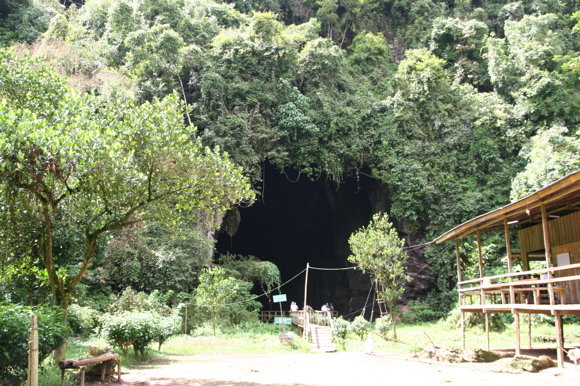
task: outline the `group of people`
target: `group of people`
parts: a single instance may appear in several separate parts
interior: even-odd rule
[[[334,309],[333,304],[331,303],[326,303],[321,307],[321,311],[333,311]],[[290,308],[290,312],[294,312],[299,311],[299,308],[296,302],[292,300]],[[306,310],[310,311],[314,309],[309,305],[306,305]]]

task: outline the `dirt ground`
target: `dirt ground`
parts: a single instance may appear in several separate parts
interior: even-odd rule
[[[386,353],[367,354],[360,352],[343,352],[339,353],[297,354],[203,354],[191,356],[175,356],[159,358],[149,364],[132,368],[122,373],[122,385],[143,386],[163,386],[174,385],[197,386],[201,385],[214,386],[257,386],[261,385],[284,386],[318,385],[323,386],[370,385],[402,384],[409,385],[437,385],[441,384],[472,385],[546,386],[553,385],[563,386],[580,385],[580,367],[576,370],[573,364],[567,362],[565,368],[552,368],[536,374],[506,372],[506,362],[510,359],[505,359],[489,364],[448,364],[420,361],[416,358],[390,355]],[[103,385],[98,382],[88,382],[87,386]],[[111,386],[118,384],[111,381]]]

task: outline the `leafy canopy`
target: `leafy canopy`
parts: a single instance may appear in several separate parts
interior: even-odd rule
[[[363,272],[368,273],[379,282],[378,298],[386,303],[393,320],[396,314],[395,303],[401,296],[405,289],[405,284],[411,279],[406,273],[405,263],[408,257],[403,249],[404,241],[398,237],[396,230],[390,222],[387,215],[375,214],[369,225],[358,230],[349,237],[349,243],[352,253],[347,260],[356,264]]]
[[[183,125],[183,108],[174,95],[140,105],[131,101],[108,104],[93,96],[75,95],[67,91],[57,77],[49,75],[47,83],[37,79],[51,72],[28,58],[19,58],[9,51],[0,51],[0,76],[9,81],[0,83],[0,182],[0,199],[2,207],[14,212],[25,211],[32,221],[23,223],[18,216],[10,216],[11,240],[16,246],[22,241],[18,234],[32,232],[32,241],[37,244],[49,277],[56,303],[66,308],[75,289],[88,267],[99,237],[110,231],[120,229],[144,220],[154,220],[169,223],[179,221],[181,211],[193,214],[203,212],[210,219],[236,204],[253,198],[253,192],[242,173],[220,150],[204,147],[196,137],[196,127]],[[68,273],[62,270],[68,262],[56,260],[53,248],[55,232],[61,227],[67,227],[84,238],[85,246],[76,269]],[[35,95],[42,95],[42,104],[27,104]]]

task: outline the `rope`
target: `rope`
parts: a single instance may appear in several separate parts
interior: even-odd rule
[[[362,311],[360,315],[363,316],[365,311],[368,306],[368,302],[372,289],[372,284],[371,284],[367,298],[365,302],[365,306],[361,309]],[[371,305],[373,304],[375,303],[371,303]]]
[[[338,268],[322,268],[314,267],[310,266],[309,269],[321,270],[332,271],[346,270],[357,269],[356,267],[352,267]]]

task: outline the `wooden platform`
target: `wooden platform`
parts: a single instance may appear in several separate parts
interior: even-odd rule
[[[474,304],[472,305],[464,305],[460,306],[461,312],[490,313],[530,313],[552,315],[580,315],[580,304],[562,305],[547,305],[525,304],[487,304],[483,305],[479,304]]]

